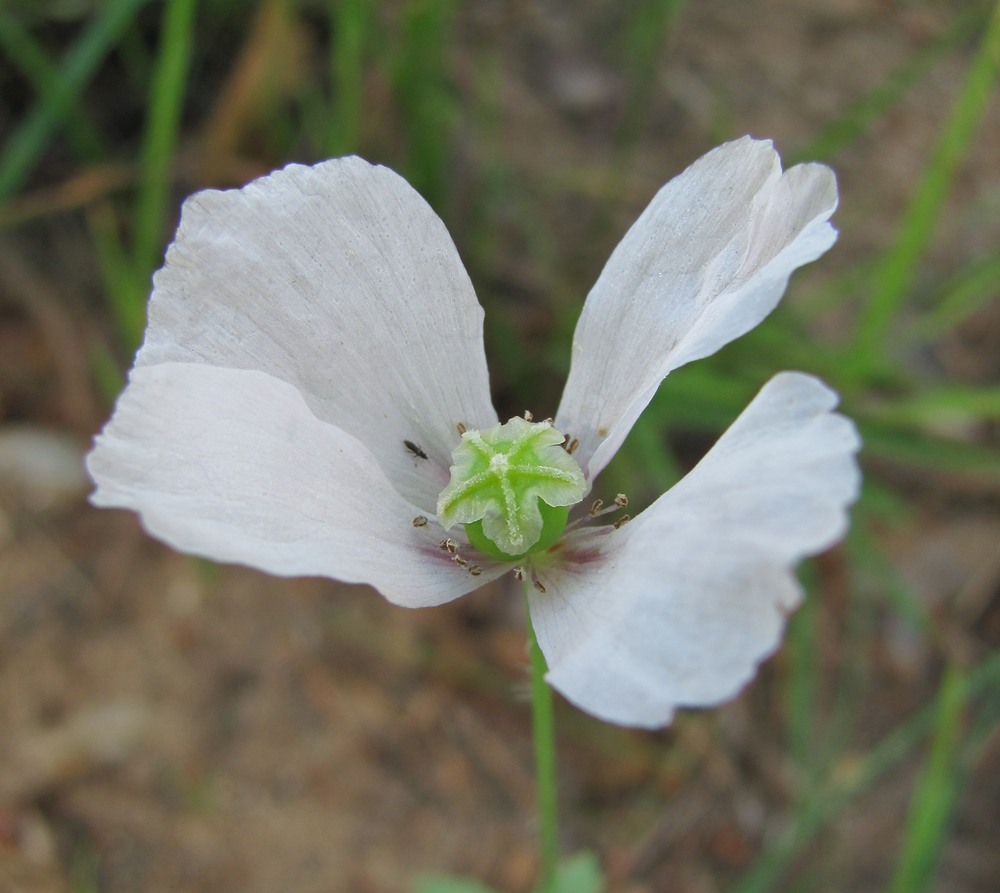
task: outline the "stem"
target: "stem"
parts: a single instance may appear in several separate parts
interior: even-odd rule
[[[547,670],[546,662],[539,646],[531,619],[529,594],[533,585],[527,574],[524,582],[526,609],[532,677],[532,697],[533,735],[536,764],[537,803],[539,818],[539,849],[541,865],[538,893],[551,893],[554,889],[558,855],[557,832],[557,799],[554,721],[552,692],[544,677]]]

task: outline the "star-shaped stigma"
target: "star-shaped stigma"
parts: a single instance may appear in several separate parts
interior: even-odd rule
[[[437,518],[446,531],[458,523],[464,524],[472,544],[490,556],[503,560],[518,558],[530,552],[541,551],[556,541],[566,524],[569,506],[581,500],[586,488],[584,476],[578,464],[563,448],[565,437],[548,422],[534,423],[517,417],[488,429],[466,431],[459,446],[454,450],[450,481],[438,498]]]

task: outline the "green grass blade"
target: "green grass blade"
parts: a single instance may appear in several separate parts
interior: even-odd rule
[[[842,116],[825,127],[813,141],[790,155],[785,161],[788,166],[798,162],[829,160],[867,132],[905,96],[913,86],[929,72],[933,65],[984,25],[985,18],[983,9],[971,9],[958,16],[947,31],[921,48],[903,65],[867,94]]]
[[[1000,690],[993,692],[993,697],[983,699],[978,712],[971,721],[963,746],[963,758],[962,763],[964,771],[972,773],[980,759],[988,752],[1000,730]]]
[[[657,492],[664,492],[675,484],[684,474],[664,439],[664,428],[656,413],[646,411],[636,422],[628,437],[628,455],[632,462],[633,467],[641,469],[641,474],[636,476],[646,485],[654,487]]]
[[[735,377],[710,364],[691,364],[671,373],[657,392],[646,412],[652,411],[667,426],[676,429],[719,433],[725,429],[747,405],[756,388],[749,376]]]
[[[869,481],[864,488],[861,505],[856,507],[843,549],[852,582],[847,588],[844,602],[834,608],[844,625],[834,681],[825,683],[832,697],[832,704],[826,716],[821,740],[816,741],[820,752],[816,762],[824,773],[849,747],[863,713],[873,671],[871,642],[879,625],[882,606],[871,594],[883,589],[882,579],[890,578],[889,587],[896,587],[888,600],[895,609],[893,598],[903,602],[907,619],[919,606],[894,567],[880,552],[871,532],[871,517],[882,507],[878,503],[882,493],[872,493],[873,485]],[[905,513],[893,511],[892,517],[896,521]]]
[[[857,421],[864,445],[864,454],[916,469],[924,469],[933,473],[949,474],[995,487],[1000,483],[1000,466],[996,450],[978,444],[929,438],[923,433],[864,418],[853,407],[844,410]]]
[[[455,114],[454,102],[449,83],[448,61],[449,40],[455,4],[453,0],[409,0],[403,11],[404,26],[401,44],[393,48],[397,51],[396,59],[389,59],[399,107],[404,122],[410,155],[406,168],[407,179],[430,204],[439,210],[443,207],[447,192],[450,134]]]
[[[145,300],[135,300],[137,285],[134,266],[118,235],[117,222],[111,208],[105,203],[91,210],[87,217],[91,238],[109,302],[109,307],[121,343],[131,350],[138,346],[145,324]]]
[[[732,893],[771,893],[805,847],[815,839],[822,830],[856,798],[871,788],[879,779],[906,759],[935,725],[947,693],[939,692],[935,702],[902,723],[866,754],[846,781],[828,783],[804,800],[789,821],[786,831],[761,857],[750,871],[734,889]],[[1000,685],[1000,654],[995,654],[967,676],[965,694],[968,701]]]
[[[76,44],[59,70],[59,80],[52,92],[43,99],[9,139],[0,157],[0,201],[4,200],[20,188],[45,149],[52,134],[103,59],[138,12],[150,0],[112,0],[101,7],[97,17]]]
[[[971,264],[959,272],[942,290],[942,294],[931,308],[914,321],[907,329],[905,335],[907,341],[928,342],[939,337],[964,321],[995,298],[997,294],[997,284],[1000,280],[1000,252]]]
[[[331,6],[332,54],[331,62],[333,92],[329,128],[323,144],[324,154],[331,158],[357,151],[360,144],[362,113],[364,66],[366,39],[371,12],[368,0],[340,0]]]
[[[900,426],[921,427],[929,430],[954,426],[960,429],[980,422],[1000,420],[1000,386],[988,386],[974,387],[953,385],[924,390],[908,397],[900,397],[880,408],[877,413],[878,420]]]
[[[104,344],[95,345],[90,356],[90,369],[99,395],[107,406],[112,405],[126,384],[125,377],[117,360]]]
[[[621,123],[616,134],[618,149],[627,151],[635,145],[647,120],[657,83],[657,68],[670,34],[686,4],[686,0],[642,0],[632,13],[626,25],[623,65],[628,81],[628,91]]]
[[[946,674],[940,688],[939,701],[929,759],[918,789],[915,794],[909,811],[901,856],[889,888],[889,893],[922,893],[930,886],[941,849],[945,841],[947,824],[959,787],[960,761],[958,757],[962,716],[966,701],[966,688],[963,674],[953,666]]]
[[[15,19],[0,11],[0,48],[31,84],[43,103],[57,103],[61,81],[60,74],[34,36]],[[71,102],[65,109],[64,127],[65,135],[81,159],[91,161],[103,159],[105,152],[100,135],[81,107]]]
[[[872,299],[860,317],[851,371],[856,377],[863,378],[884,365],[882,357],[886,349],[893,322],[914,281],[918,264],[929,242],[955,172],[969,145],[986,105],[1000,66],[1000,3],[994,9],[978,51],[972,62],[963,88],[936,149],[915,192],[892,245],[874,269],[872,279]]]
[[[177,141],[178,127],[182,111],[192,40],[192,27],[197,0],[169,0],[164,11],[159,55],[154,69],[149,110],[141,157],[141,172],[135,219],[135,238],[133,249],[136,269],[137,287],[142,287],[137,299],[144,303],[150,274],[157,265],[161,254],[164,222],[170,186],[170,168]]]
[[[873,517],[876,513],[869,510],[854,519],[847,541],[847,546],[854,566],[864,573],[880,587],[880,594],[911,631],[925,641],[932,635],[933,625],[929,611],[914,593],[912,588],[895,565],[887,559],[877,544],[874,531]],[[855,666],[844,667],[844,672],[854,672]],[[863,499],[869,502],[867,488]],[[844,723],[832,723],[838,727]]]

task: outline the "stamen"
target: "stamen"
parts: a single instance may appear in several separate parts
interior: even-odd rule
[[[536,576],[532,581],[532,585],[537,591],[541,593],[546,593],[546,588]]]
[[[533,422],[533,414],[528,410],[524,410],[524,420],[528,422]]]
[[[628,500],[625,494],[618,494],[611,505],[605,506],[603,500],[597,498],[591,508],[590,516],[595,518],[618,511],[628,505]]]
[[[575,452],[579,445],[579,441],[577,438],[573,438],[566,449],[567,453],[571,455]]]
[[[467,561],[462,558],[457,553],[453,555],[452,560],[459,566],[464,568],[467,567]]]
[[[568,525],[566,530],[571,531],[575,530],[588,521],[620,510],[630,504],[626,494],[618,493],[611,505],[605,506],[604,501],[599,498],[594,500],[587,515],[579,517]],[[626,515],[614,522],[613,529],[618,529],[629,520],[630,516]],[[612,528],[596,528],[607,530]]]
[[[461,422],[457,422],[455,427],[457,431],[460,436],[465,434],[467,430],[466,425]]]
[[[428,518],[422,515],[418,515],[412,520],[412,525],[417,528],[424,527],[428,525]]]
[[[630,516],[626,514],[614,522],[613,526],[615,530],[619,529],[630,520]]]
[[[516,580],[519,582],[523,582],[525,575],[525,569],[519,566],[515,567],[513,572]]]
[[[448,538],[443,540],[439,544],[439,548],[452,554],[457,554],[458,543],[452,539]]]
[[[468,567],[469,575],[476,576],[480,576],[482,570],[479,564],[474,564]]]

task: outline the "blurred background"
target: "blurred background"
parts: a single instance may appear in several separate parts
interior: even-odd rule
[[[185,196],[200,188],[237,186],[278,166],[356,152],[402,172],[446,220],[486,309],[487,349],[498,412],[553,414],[568,367],[570,337],[584,297],[616,243],[659,186],[716,143],[744,134],[773,138],[787,165],[806,158],[832,164],[841,182],[840,242],[826,258],[796,274],[782,306],[759,328],[713,357],[672,373],[600,484],[605,495],[625,490],[640,509],[692,466],[768,377],[782,368],[809,370],[835,386],[864,436],[865,489],[846,542],[801,570],[810,598],[792,620],[784,646],[736,701],[716,711],[688,712],[657,734],[617,729],[557,704],[563,850],[598,853],[612,893],[813,891],[986,893],[1000,889],[1000,179],[1000,14],[988,3],[935,0],[509,0],[200,0],[4,0],[0,23],[0,892],[257,891],[396,893],[427,871],[475,876],[498,890],[528,893],[536,872],[530,721],[521,598],[503,582],[447,607],[409,613],[367,589],[314,580],[282,581],[177,555],[144,536],[132,515],[89,508],[81,458],[110,409],[143,331],[146,297]]]

